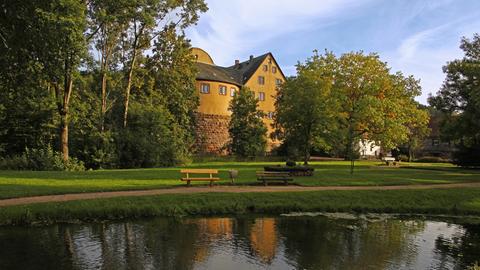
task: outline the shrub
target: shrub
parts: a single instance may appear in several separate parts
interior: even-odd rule
[[[129,121],[127,128],[117,133],[118,154],[120,167],[125,168],[129,168],[169,166],[186,162],[189,157],[189,153],[185,146],[189,145],[185,141],[185,130],[173,121],[172,115],[161,105],[155,106],[133,103],[130,108]]]
[[[467,146],[461,144],[457,146],[458,150],[453,153],[453,163],[460,166],[465,167],[480,167],[480,144],[475,145]]]
[[[409,157],[407,155],[401,154],[399,156],[398,154],[397,160],[403,162],[407,162],[409,161]]]
[[[13,170],[23,170],[46,171],[81,171],[85,170],[84,163],[72,157],[66,162],[63,161],[62,154],[53,150],[50,145],[42,149],[29,149],[27,148],[23,154],[0,159],[0,169]]]
[[[425,156],[415,160],[415,162],[435,163],[446,163],[450,161],[441,157],[431,156]]]
[[[287,160],[286,162],[286,166],[291,167],[295,167],[296,166],[296,162],[292,160]]]

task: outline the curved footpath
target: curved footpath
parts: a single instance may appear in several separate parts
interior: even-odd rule
[[[122,197],[143,196],[170,194],[212,193],[257,193],[280,192],[296,192],[319,191],[333,191],[352,190],[414,190],[437,189],[460,188],[480,188],[480,182],[474,183],[437,184],[423,185],[409,185],[387,186],[322,186],[314,187],[292,186],[218,186],[210,187],[206,186],[192,187],[180,187],[160,189],[150,190],[122,191],[104,192],[84,193],[80,193],[60,195],[51,195],[27,197],[16,198],[0,200],[0,207],[12,206],[39,203],[56,202],[60,202],[106,198]]]

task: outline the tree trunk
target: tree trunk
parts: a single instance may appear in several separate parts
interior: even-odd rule
[[[61,116],[60,132],[61,144],[61,150],[63,158],[64,161],[68,161],[69,157],[68,135],[68,114],[64,112]]]
[[[124,129],[127,125],[128,112],[129,100],[131,88],[133,73],[134,67],[136,60],[137,54],[136,49],[134,49],[131,63],[128,74],[126,90],[125,91],[124,109],[123,124]]]

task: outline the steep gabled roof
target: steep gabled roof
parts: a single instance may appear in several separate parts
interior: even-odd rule
[[[242,75],[238,72],[229,68],[197,62],[198,73],[196,78],[199,80],[215,81],[220,82],[224,82],[234,84],[238,86],[242,86],[243,84],[240,79]]]
[[[214,65],[211,65],[199,62],[196,63],[199,71],[197,78],[199,80],[207,80],[211,81],[224,82],[234,84],[239,86],[243,86],[253,75],[268,56],[271,56],[277,67],[280,73],[285,77],[281,69],[272,54],[270,52],[260,56],[252,58],[248,60],[232,66],[228,67],[222,67]]]
[[[247,82],[260,66],[263,62],[271,53],[266,53],[266,54],[256,57],[240,63],[237,65],[231,66],[227,68],[237,71],[241,74],[241,79],[243,85]]]

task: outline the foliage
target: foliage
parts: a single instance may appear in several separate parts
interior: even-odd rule
[[[85,168],[82,162],[74,158],[72,158],[65,162],[61,153],[53,151],[49,145],[47,148],[39,149],[29,149],[27,148],[23,154],[0,159],[0,168],[6,170],[23,170],[46,171],[83,171]]]
[[[405,77],[402,73],[391,74],[387,65],[375,54],[366,55],[362,52],[344,54],[338,57],[328,52],[321,56],[316,52],[306,63],[297,65],[298,76],[288,80],[280,90],[276,103],[277,113],[276,117],[277,133],[289,148],[294,145],[303,147],[302,152],[306,164],[312,147],[322,150],[329,150],[334,153],[342,149],[346,149],[344,154],[351,162],[351,170],[353,174],[354,162],[357,158],[360,142],[372,142],[377,145],[381,145],[385,149],[392,149],[412,138],[418,138],[411,142],[412,148],[424,134],[428,121],[428,114],[419,108],[414,98],[420,94],[419,82],[412,77]]]
[[[266,148],[266,137],[267,129],[262,120],[263,114],[262,112],[258,111],[258,101],[252,92],[247,88],[241,88],[233,98],[228,109],[232,112],[229,128],[230,140],[228,147],[231,153],[241,157],[253,157],[264,153]]]
[[[207,10],[204,0],[163,1],[123,0],[82,1],[64,0],[48,1],[44,0],[24,1],[5,0],[0,6],[0,92],[0,155],[21,157],[25,149],[37,149],[49,145],[62,152],[65,160],[71,155],[83,161],[88,168],[112,168],[122,166],[139,166],[166,165],[187,160],[193,144],[193,111],[199,106],[195,88],[195,68],[189,51],[190,45],[183,32],[185,28],[196,23],[201,13]],[[130,162],[122,163],[130,153],[121,153],[126,141],[134,148],[136,138],[146,143],[151,137],[150,131],[168,139],[153,142],[166,156],[165,162],[158,162],[158,158],[147,157],[134,165]],[[135,105],[133,120],[141,115],[158,116],[165,120],[151,127],[144,123],[136,123],[134,130],[124,130],[122,125],[126,87],[132,90],[132,103],[148,100],[150,104],[143,113],[142,106]],[[146,51],[152,52],[149,58],[145,56]],[[151,107],[160,105],[157,111]],[[129,139],[121,137],[128,133]],[[164,151],[174,147],[168,154]]]
[[[304,163],[307,164],[310,157],[310,153],[312,149],[330,150],[331,146],[327,142],[332,132],[336,127],[334,121],[335,103],[331,98],[331,93],[333,77],[333,67],[335,60],[333,54],[320,55],[316,54],[304,63],[297,64],[297,76],[289,79],[279,88],[275,103],[276,110],[275,119],[276,132],[274,133],[274,137],[283,141],[286,146],[290,156],[296,156],[296,153],[300,153],[303,158]]]
[[[131,112],[129,116],[129,124],[127,128],[118,133],[117,137],[119,154],[118,152],[119,164],[122,168],[153,167],[160,166],[169,166],[184,162],[187,154],[183,152],[182,129],[174,121],[172,116],[164,106],[151,104],[140,102],[133,102],[131,108]]]
[[[443,68],[446,75],[445,82],[437,95],[429,98],[429,103],[437,109],[441,111],[445,114],[445,120],[442,125],[442,131],[444,134],[444,138],[454,141],[459,149],[454,155],[454,162],[461,166],[476,167],[480,167],[480,153],[478,150],[480,147],[480,74],[480,34],[475,34],[472,39],[464,38],[462,39],[460,48],[464,51],[465,55],[463,59],[458,59],[450,62]]]
[[[416,162],[426,163],[424,162],[432,163],[448,163],[449,161],[450,160],[441,157],[431,156],[425,156],[420,158],[419,158],[414,161]]]

